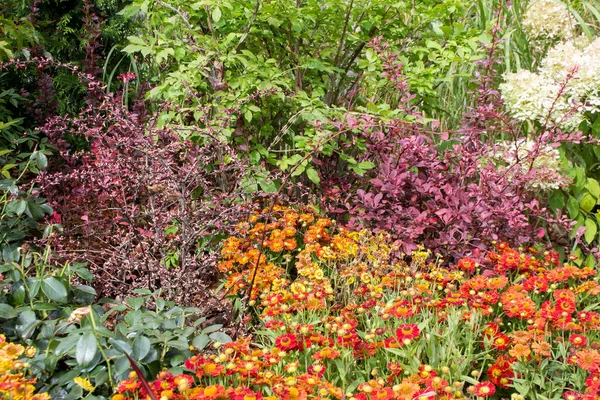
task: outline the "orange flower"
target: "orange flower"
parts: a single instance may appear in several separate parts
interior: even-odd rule
[[[519,343],[515,345],[514,345],[510,351],[509,349],[509,354],[514,357],[518,359],[524,358],[528,358],[531,353],[531,350],[529,346]]]
[[[579,350],[575,355],[575,363],[581,368],[586,370],[586,371],[594,373],[599,371],[600,363],[600,353],[595,350]]]
[[[400,384],[394,387],[394,391],[397,395],[400,400],[412,400],[414,394],[420,390],[420,386],[419,385],[408,380],[404,379]]]
[[[549,343],[545,342],[534,342],[531,347],[534,353],[537,355],[544,357],[550,357],[551,355],[551,346]]]

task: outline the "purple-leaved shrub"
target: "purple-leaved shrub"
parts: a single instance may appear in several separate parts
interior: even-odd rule
[[[532,189],[531,183],[543,180],[553,183],[553,187],[565,187],[570,182],[555,165],[544,161],[549,157],[548,149],[555,149],[562,142],[579,142],[582,138],[581,133],[565,135],[555,126],[545,126],[541,133],[525,142],[517,124],[508,117],[494,83],[498,29],[496,27],[487,59],[481,61],[476,78],[477,89],[473,97],[475,101],[463,118],[462,128],[452,132],[435,131],[410,104],[411,97],[397,55],[378,39],[370,44],[382,59],[383,75],[400,94],[401,101],[398,107],[405,117],[387,119],[364,115],[349,114],[343,121],[333,123],[333,129],[358,132],[366,139],[366,150],[356,156],[358,160],[371,162],[376,166],[362,176],[354,175],[350,178],[333,177],[329,180],[338,183],[338,188],[326,188],[325,201],[328,209],[345,215],[350,226],[366,226],[391,232],[397,244],[408,254],[420,244],[448,258],[469,254],[476,256],[492,241],[504,241],[521,246],[544,236],[547,224],[558,224],[568,228],[570,223],[566,217],[559,215],[554,219],[543,202],[547,192]],[[512,162],[497,162],[498,158]],[[343,181],[346,185],[340,190]]]

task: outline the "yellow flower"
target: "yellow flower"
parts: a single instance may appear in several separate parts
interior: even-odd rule
[[[85,379],[80,377],[76,377],[75,379],[74,377],[74,382],[83,389],[87,391],[91,392],[94,390],[94,386],[92,385],[88,379]]]

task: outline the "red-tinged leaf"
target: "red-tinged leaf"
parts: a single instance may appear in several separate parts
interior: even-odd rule
[[[153,392],[151,387],[149,383],[136,363],[129,355],[125,353],[125,355],[129,361],[133,370],[136,372],[137,376],[141,383],[143,388],[144,388],[151,400],[158,400],[158,399],[157,395]]]

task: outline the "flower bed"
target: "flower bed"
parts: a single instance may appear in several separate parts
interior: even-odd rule
[[[514,248],[498,243],[481,264],[466,257],[449,269],[439,267],[441,261],[422,249],[402,259],[383,233],[351,232],[336,228],[334,223],[312,212],[276,207],[271,219],[260,213],[239,227],[239,235],[226,239],[220,269],[229,275],[226,285],[232,295],[251,296],[250,306],[254,316],[254,334],[214,348],[214,353],[193,355],[185,364],[191,373],[175,375],[165,371],[150,385],[158,397],[168,399],[344,399],[380,399],[523,398],[593,399],[600,391],[599,313],[594,310],[600,289],[595,269],[560,263],[558,253]],[[115,399],[130,399],[147,394],[135,374],[121,384]],[[259,261],[259,245],[264,237],[265,250]],[[252,288],[254,269],[258,264],[258,271]]]

